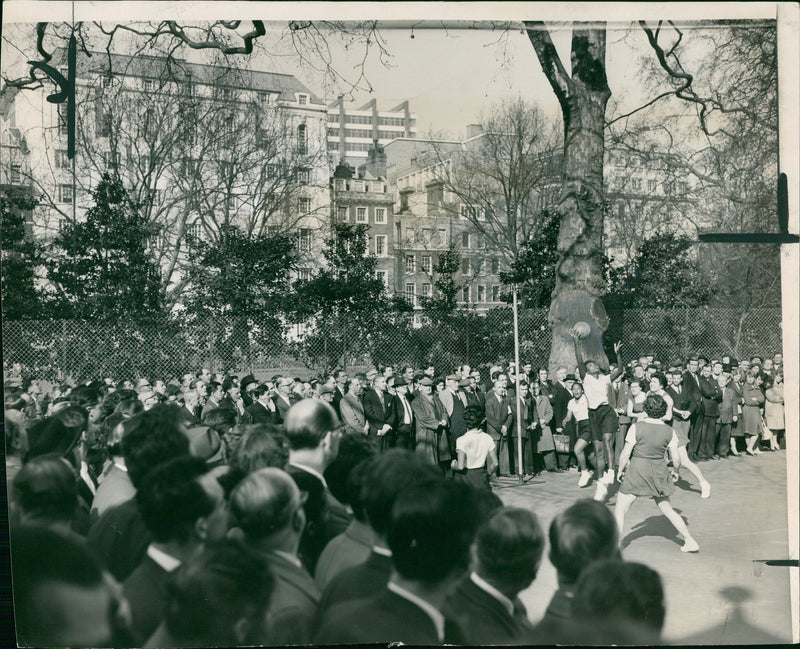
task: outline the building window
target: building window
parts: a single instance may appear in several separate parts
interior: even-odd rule
[[[467,275],[471,273],[471,268],[470,259],[467,257],[461,259],[461,271],[463,275]]]
[[[299,94],[297,95],[298,99],[298,104],[301,105],[307,105],[308,103],[308,95],[306,94]]]
[[[405,270],[406,274],[412,274],[416,272],[416,260],[415,255],[405,255]]]
[[[387,235],[375,235],[375,252],[376,256],[385,256],[387,249]]]
[[[299,154],[308,154],[307,132],[307,128],[305,124],[300,124],[297,128],[297,149]]]
[[[427,274],[431,274],[432,270],[432,259],[431,255],[422,255],[421,260],[421,270]]]
[[[10,168],[9,175],[9,180],[10,184],[14,185],[18,185],[22,183],[21,170],[21,164],[12,164]]]
[[[491,301],[494,302],[499,302],[500,300],[500,286],[498,285],[493,285],[491,289]]]
[[[299,198],[298,203],[298,209],[300,214],[308,214],[311,210],[311,199],[306,197],[302,197],[304,198]]]
[[[109,75],[105,75],[102,79],[102,83],[103,87],[110,87],[113,83],[113,77],[110,73]]]
[[[406,242],[409,244],[414,244],[415,242],[415,232],[413,228],[407,226],[406,231]]]
[[[298,168],[297,173],[297,179],[298,183],[303,184],[308,184],[310,181],[310,170],[307,168]]]
[[[658,181],[650,179],[652,180],[648,180],[647,184],[648,188],[648,191],[655,191],[657,187],[657,182]]]
[[[467,303],[471,302],[470,301],[470,288],[471,287],[467,286],[462,288],[462,302]]]
[[[486,268],[485,260],[482,258],[476,259],[475,264],[475,270],[476,274],[485,275],[485,266]]]
[[[423,283],[421,286],[421,296],[425,298],[430,298],[431,296],[431,284],[429,283]]]
[[[59,184],[58,187],[58,198],[59,202],[63,203],[67,203],[71,204],[73,201],[73,188],[71,184]]]
[[[151,79],[143,79],[143,88],[145,92],[156,92],[158,89],[158,84],[157,80]]]
[[[366,207],[356,207],[356,223],[360,224],[364,224],[368,223],[368,216]]]
[[[439,244],[443,246],[447,245],[447,236],[446,229],[444,228],[439,228],[438,231],[439,240]]]
[[[499,261],[497,258],[493,258],[491,262],[491,273],[497,275],[499,272]]]
[[[337,208],[337,221],[340,223],[346,223],[348,220],[348,208],[341,206]]]
[[[375,208],[375,224],[386,224],[387,220],[386,219],[386,208]]]
[[[427,202],[429,206],[438,206],[442,204],[444,197],[443,185],[439,182],[427,187]]]
[[[387,270],[376,270],[376,278],[380,280],[387,291],[389,288],[389,278]]]
[[[338,178],[334,180],[334,186],[336,190],[341,191],[346,191],[346,180],[343,178]]]
[[[352,183],[352,191],[360,192],[364,192],[364,181],[362,180],[354,180]]]
[[[196,222],[187,227],[186,232],[187,238],[194,240],[200,240],[202,232],[202,227],[200,222]]]
[[[303,281],[309,281],[311,278],[311,268],[299,268],[297,271],[297,279]]]
[[[641,187],[641,180],[639,179],[631,179],[631,187],[632,191],[640,191]]]
[[[621,202],[617,205],[618,218],[624,218],[625,216],[625,204]]]
[[[57,112],[58,116],[58,134],[66,136],[68,132],[67,111],[67,107],[66,102],[62,104],[58,104]]]
[[[413,306],[417,306],[416,293],[416,286],[414,282],[407,282],[405,285],[405,296],[407,301]]]
[[[68,158],[67,151],[58,149],[55,153],[55,159],[56,167],[62,169],[66,169],[70,167],[70,159]]]
[[[298,242],[300,251],[311,251],[312,245],[312,230],[309,228],[299,228],[299,235]]]
[[[466,232],[462,232],[462,248],[468,249],[472,246],[470,246],[471,240],[470,233]]]
[[[486,300],[486,289],[485,285],[477,285],[477,300],[475,300],[479,303],[484,303]]]

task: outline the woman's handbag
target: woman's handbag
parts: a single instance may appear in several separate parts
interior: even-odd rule
[[[561,453],[570,453],[570,439],[568,435],[558,434],[553,434],[553,438],[556,452]]]

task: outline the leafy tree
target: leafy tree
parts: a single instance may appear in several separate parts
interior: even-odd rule
[[[441,322],[453,314],[457,308],[457,296],[459,288],[454,276],[460,270],[460,255],[451,247],[441,252],[433,269],[435,276],[433,283],[435,293],[429,297],[418,297],[420,303],[428,316],[435,322]]]
[[[38,246],[26,232],[26,217],[36,206],[38,202],[27,189],[5,185],[0,191],[0,246],[2,250],[2,273],[1,278],[3,315],[10,319],[17,319],[35,317],[41,314],[42,301],[40,293],[36,286],[36,267],[41,264],[41,252]]]
[[[296,244],[292,238],[284,235],[266,236],[249,236],[236,226],[227,225],[222,227],[213,241],[200,240],[192,242],[192,252],[195,259],[191,272],[191,291],[186,303],[191,319],[205,323],[208,318],[218,324],[215,331],[217,348],[231,358],[238,354],[250,357],[251,341],[274,348],[282,339],[282,317],[291,299],[286,279],[296,262]]]
[[[303,342],[303,352],[311,363],[322,365],[324,370],[330,369],[341,362],[345,365],[349,356],[364,349],[372,333],[383,324],[398,305],[386,296],[383,282],[376,277],[377,258],[366,253],[368,226],[339,223],[332,226],[331,237],[326,240],[326,248],[323,254],[326,263],[309,280],[297,280],[294,285],[297,297],[294,313],[295,319],[313,324],[313,328]]]
[[[85,221],[66,225],[53,243],[60,253],[47,261],[48,275],[58,289],[57,310],[61,316],[88,319],[140,318],[163,315],[159,286],[159,271],[147,252],[148,243],[158,233],[145,223],[136,204],[130,199],[119,177],[104,173],[92,196],[95,204],[87,210]]]

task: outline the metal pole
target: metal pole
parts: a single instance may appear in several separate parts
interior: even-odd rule
[[[521,407],[520,386],[521,382],[520,369],[519,346],[518,312],[517,291],[517,287],[515,283],[513,286],[513,313],[514,335],[515,361],[516,389],[516,419],[517,441],[518,473],[518,480],[521,485],[524,481],[523,474],[523,467],[522,448],[523,448],[521,423]]]

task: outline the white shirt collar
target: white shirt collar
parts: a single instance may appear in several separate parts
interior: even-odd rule
[[[514,610],[514,603],[502,593],[490,584],[481,578],[475,571],[470,574],[470,580],[477,586],[500,602],[511,616],[513,616]]]
[[[299,463],[290,461],[289,465],[303,470],[318,478],[321,482],[325,490],[327,490],[328,486],[326,481],[323,475],[316,470],[306,465]]]
[[[403,598],[411,602],[423,610],[429,616],[435,627],[440,644],[444,642],[444,635],[445,619],[441,612],[426,601],[391,581],[387,584],[388,589]]]
[[[376,545],[372,545],[372,551],[382,556],[388,557],[392,557],[392,551],[387,548]]]
[[[128,474],[128,470],[123,460],[123,464],[115,461],[114,466],[118,469]]]
[[[152,560],[168,573],[172,572],[181,565],[181,561],[150,544],[145,552]]]
[[[271,550],[272,553],[278,556],[283,558],[294,565],[301,568],[303,567],[301,560],[294,554],[283,551],[277,550]]]

